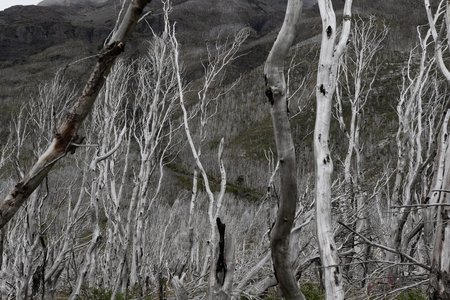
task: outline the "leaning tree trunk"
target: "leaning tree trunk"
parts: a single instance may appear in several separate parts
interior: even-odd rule
[[[333,231],[331,215],[331,176],[333,169],[333,165],[329,148],[329,133],[331,117],[332,101],[336,86],[337,80],[337,70],[339,59],[345,48],[350,33],[351,17],[351,6],[352,0],[346,0],[344,10],[343,23],[340,41],[336,45],[336,18],[331,0],[318,0],[323,29],[317,79],[316,94],[316,118],[314,136],[314,145],[315,167],[316,174],[315,179],[316,212],[317,232],[320,253],[324,276],[324,282],[326,293],[326,299],[344,299],[344,294],[342,278],[339,266],[337,251],[333,236]]]
[[[287,299],[305,299],[300,291],[292,272],[289,252],[290,238],[290,232],[294,221],[296,208],[297,196],[297,177],[295,151],[287,112],[286,85],[284,74],[284,63],[295,36],[296,32],[296,28],[299,23],[303,0],[289,0],[283,25],[271,50],[266,62],[264,71],[266,83],[266,94],[271,105],[271,113],[278,157],[280,165],[281,189],[277,218],[271,232],[271,247],[273,264],[276,276],[283,296]]]
[[[130,4],[126,12],[112,37],[103,49],[98,56],[98,60],[84,88],[82,93],[61,122],[57,129],[52,142],[46,151],[40,156],[38,160],[22,180],[18,182],[5,198],[0,203],[0,230],[13,217],[20,207],[48,174],[57,161],[62,158],[68,153],[73,154],[77,145],[84,141],[76,133],[91,110],[96,99],[116,59],[120,53],[124,51],[125,43],[127,38],[133,30],[144,8],[151,0],[133,0]]]

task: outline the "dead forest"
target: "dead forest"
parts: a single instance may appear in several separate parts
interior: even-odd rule
[[[396,43],[395,30],[379,15],[367,13],[359,0],[285,1],[284,21],[278,25],[267,53],[252,53],[256,31],[252,26],[234,26],[232,35],[217,33],[195,51],[203,53],[199,75],[192,80],[187,42],[177,37],[182,24],[171,19],[174,8],[171,0],[121,0],[115,24],[95,56],[72,63],[92,63],[81,85],[70,80],[70,66],[61,66],[53,78],[43,81],[2,126],[7,135],[0,140],[0,299],[371,299],[450,299],[450,142],[448,138],[450,115],[450,0],[418,0],[424,21],[411,26],[415,36],[410,47],[388,52]],[[138,56],[128,55],[137,26],[147,27],[145,51]],[[314,7],[318,34],[306,40],[300,37],[311,23],[303,21]],[[264,56],[264,63],[243,73],[239,68],[251,56]],[[159,6],[157,31],[148,20],[155,12],[146,8],[157,1]]]

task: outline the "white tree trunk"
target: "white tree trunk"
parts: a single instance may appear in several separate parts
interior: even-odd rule
[[[319,7],[322,20],[322,37],[316,91],[316,116],[314,136],[314,149],[316,178],[315,185],[317,233],[322,264],[324,272],[324,282],[326,294],[326,299],[344,299],[343,285],[336,246],[333,237],[334,236],[331,213],[331,176],[333,169],[333,165],[329,148],[329,136],[332,102],[337,80],[337,70],[339,59],[343,52],[349,36],[351,21],[351,0],[345,2],[342,31],[339,42],[336,44],[337,29],[336,24],[336,18],[331,0],[319,0]]]

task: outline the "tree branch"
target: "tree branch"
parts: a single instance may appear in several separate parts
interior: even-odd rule
[[[372,246],[377,247],[386,251],[397,254],[409,260],[415,264],[429,271],[431,270],[430,266],[428,266],[418,261],[412,257],[407,254],[403,253],[399,251],[380,244],[371,241],[366,237],[355,231],[351,228],[343,223],[339,221],[338,220],[338,224],[339,224],[358,236],[364,240],[364,241]]]

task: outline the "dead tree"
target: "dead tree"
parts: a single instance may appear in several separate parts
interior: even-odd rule
[[[225,232],[226,226],[223,222],[222,224],[220,217],[216,219],[217,226],[219,233],[219,244],[217,248],[215,274],[215,283],[213,287],[213,292],[214,296],[213,299],[226,300],[231,298],[234,268],[234,246],[233,239],[232,235]]]
[[[347,50],[340,61],[338,77],[339,84],[336,88],[336,118],[338,121],[341,129],[348,140],[348,145],[344,163],[344,174],[346,199],[344,202],[342,211],[344,223],[348,223],[348,220],[353,214],[350,207],[354,201],[355,195],[358,191],[360,178],[362,174],[361,158],[362,144],[360,140],[360,133],[361,127],[364,121],[363,112],[369,96],[373,91],[373,86],[378,70],[378,65],[371,64],[377,53],[382,48],[381,44],[388,32],[386,25],[381,30],[377,30],[376,17],[370,16],[368,20],[359,19],[355,21],[352,30],[352,37]],[[351,115],[349,124],[347,127],[344,117],[344,112],[343,103],[348,102],[350,105]],[[370,74],[372,67],[376,71]]]
[[[316,92],[316,115],[314,135],[314,149],[316,178],[315,185],[316,209],[317,234],[321,259],[324,270],[324,282],[326,293],[326,299],[344,299],[343,283],[337,255],[337,251],[333,236],[333,229],[331,215],[331,176],[333,169],[333,165],[329,148],[329,137],[332,103],[337,81],[337,71],[339,60],[344,51],[349,37],[351,25],[351,8],[352,0],[346,0],[343,13],[343,22],[339,42],[336,43],[337,35],[336,17],[331,0],[322,0],[318,2],[322,21],[322,38],[318,69]]]
[[[441,189],[432,191],[438,194],[437,205],[437,216],[433,248],[432,250],[429,292],[430,299],[450,299],[450,244],[450,205],[449,196],[450,188],[449,179],[450,163],[448,159],[450,152],[448,133],[448,124],[450,116],[450,111],[446,110],[446,115],[442,129],[441,137],[441,141],[439,145],[439,150],[441,158],[440,171],[443,177]]]
[[[84,186],[78,196],[73,197],[66,192],[72,188],[77,178],[65,183],[64,187],[57,190],[49,190],[47,182],[54,180],[61,184],[60,179],[53,178],[46,180],[46,185],[42,185],[31,195],[29,200],[10,223],[4,228],[4,249],[7,255],[4,260],[3,275],[0,269],[0,296],[15,293],[16,298],[26,298],[49,294],[54,295],[56,285],[67,261],[68,251],[78,252],[74,248],[79,247],[75,232],[79,231],[84,219],[85,213],[81,207],[84,190]],[[58,75],[55,79],[39,87],[38,94],[33,102],[29,102],[22,107],[11,126],[11,136],[15,142],[9,144],[8,155],[2,155],[5,159],[9,158],[10,164],[22,178],[24,169],[20,162],[29,153],[23,145],[34,144],[33,157],[38,157],[51,139],[54,127],[54,117],[61,113],[65,105],[65,99],[73,99],[73,93],[68,84],[63,84],[64,80]],[[86,172],[82,170],[81,183],[82,187],[86,181]],[[67,210],[62,210],[62,202],[67,203]],[[18,269],[20,272],[11,272]]]
[[[436,176],[438,176],[436,184],[441,184],[443,190],[437,190],[431,191],[433,196],[431,200],[438,205],[437,212],[437,217],[433,247],[431,253],[431,265],[429,289],[429,295],[430,299],[448,299],[450,296],[450,263],[449,259],[450,255],[449,251],[450,247],[450,212],[449,205],[448,184],[448,151],[448,118],[449,110],[447,110],[442,128],[441,136],[441,140],[438,151],[440,155]],[[435,57],[438,67],[449,84],[450,82],[450,72],[444,60],[444,51],[449,51],[450,41],[450,2],[442,0],[439,3],[434,14],[429,0],[424,0],[425,8],[431,33],[435,44]],[[444,46],[444,40],[442,36],[446,37],[447,45]],[[446,103],[446,108],[449,108],[449,103]],[[441,25],[441,29],[437,28]]]
[[[407,206],[412,204],[414,200],[415,187],[414,183],[418,178],[420,166],[426,161],[423,157],[423,151],[424,145],[421,138],[423,134],[425,117],[423,112],[424,102],[423,98],[429,86],[432,67],[434,63],[427,61],[427,44],[430,36],[428,32],[420,44],[421,48],[420,65],[415,75],[409,62],[404,72],[403,83],[401,92],[397,106],[397,111],[399,124],[396,136],[397,148],[397,164],[394,184],[390,206],[395,205],[403,205],[395,215],[390,216],[389,222],[391,233],[391,238],[388,242],[389,246],[400,251],[405,251],[403,245],[410,243],[405,240],[404,232],[406,231],[408,219],[411,213],[411,207]],[[389,261],[394,261],[397,255],[391,253],[386,256]],[[393,271],[389,273],[393,276],[397,273]],[[410,55],[412,60],[413,51]]]
[[[198,102],[198,116],[199,120],[198,129],[198,142],[195,146],[199,159],[201,158],[204,144],[207,138],[210,124],[213,118],[217,116],[220,98],[236,85],[238,81],[234,82],[229,89],[222,92],[212,91],[222,83],[226,68],[238,57],[238,52],[249,35],[249,30],[245,28],[236,33],[236,34],[230,43],[227,38],[223,43],[218,39],[213,47],[207,47],[208,57],[208,63],[204,64],[204,80],[200,90],[197,92]],[[189,221],[188,219],[190,245],[189,246],[190,263],[193,264],[193,260],[195,247],[194,242],[195,238],[195,234],[193,225],[195,212],[197,204],[198,189],[199,169],[195,164],[194,169],[192,183],[192,191],[190,204]],[[206,273],[206,267],[203,267],[202,274]]]
[[[384,24],[380,29],[377,25],[377,19],[373,16],[369,16],[368,21],[360,18],[354,21],[351,32],[352,36],[347,48],[340,61],[338,72],[338,83],[336,90],[335,118],[338,120],[341,130],[348,141],[347,151],[343,162],[344,174],[344,198],[339,201],[340,211],[340,218],[346,225],[351,225],[359,231],[367,229],[368,222],[367,199],[367,193],[362,190],[364,156],[363,151],[364,141],[361,141],[360,132],[365,123],[364,110],[369,97],[373,91],[373,86],[378,72],[379,66],[376,61],[376,56],[382,47],[382,42],[389,31]],[[353,257],[343,258],[344,264],[344,276],[351,277],[350,266]],[[350,235],[343,246],[347,252],[354,248],[354,240]],[[348,110],[345,103],[350,107],[351,116],[346,120],[343,113]],[[365,248],[360,253],[368,253],[369,249]]]
[[[3,228],[32,193],[37,188],[53,167],[55,163],[69,153],[74,153],[77,146],[83,139],[77,135],[78,130],[91,110],[96,99],[117,57],[124,51],[126,40],[135,27],[144,8],[152,0],[133,0],[130,4],[120,23],[110,39],[98,56],[97,62],[81,94],[65,116],[61,121],[50,145],[47,149],[39,158],[23,179],[17,183],[0,203],[0,228]]]
[[[446,0],[440,0],[437,7],[436,11],[433,13],[431,4],[429,0],[424,0],[424,3],[431,34],[435,43],[435,55],[438,66],[444,76],[449,83],[450,81],[450,71],[446,65],[444,59],[444,54],[445,50],[449,51],[448,47],[450,44],[450,3]],[[444,42],[442,38],[442,33],[444,33],[446,37],[447,45],[444,45]],[[438,32],[438,26],[442,25],[442,32]]]
[[[204,262],[201,273],[201,278],[209,278],[207,295],[207,299],[231,299],[231,293],[233,274],[231,259],[234,255],[234,250],[231,243],[226,247],[224,246],[225,232],[225,228],[223,224],[219,222],[225,193],[227,180],[225,167],[223,162],[224,138],[220,141],[217,158],[220,172],[220,188],[217,196],[214,195],[210,178],[201,159],[201,145],[205,138],[204,131],[208,129],[206,126],[210,118],[216,114],[217,109],[211,114],[207,106],[218,100],[209,98],[207,93],[214,80],[222,71],[225,67],[233,61],[240,46],[244,41],[248,33],[242,31],[237,34],[234,41],[230,47],[226,50],[218,51],[218,58],[215,60],[210,57],[211,65],[206,70],[205,81],[201,91],[198,93],[200,101],[200,143],[196,144],[190,124],[190,120],[186,105],[184,86],[181,77],[182,73],[180,65],[179,52],[179,46],[175,32],[175,26],[171,26],[168,34],[173,50],[173,60],[177,83],[178,95],[182,112],[183,125],[188,144],[195,163],[194,180],[194,186],[193,190],[196,191],[197,176],[201,176],[208,199],[209,238],[207,242]],[[192,214],[195,208],[196,194],[191,199],[190,214]],[[227,257],[231,267],[226,268],[223,264],[225,257]],[[215,250],[218,245],[222,251],[216,252]],[[216,223],[219,231],[219,237],[217,234]],[[222,260],[216,256],[223,255]],[[193,220],[191,215],[189,223]],[[209,276],[206,275],[209,269]],[[226,239],[230,241],[231,237]]]
[[[271,232],[271,247],[273,264],[276,277],[283,295],[287,299],[304,299],[291,269],[290,253],[290,236],[295,216],[298,193],[297,188],[297,176],[295,152],[288,115],[286,92],[286,84],[284,72],[284,62],[292,45],[300,19],[303,2],[302,0],[289,0],[287,6],[284,22],[281,29],[265,63],[264,71],[266,84],[266,94],[271,106],[271,113],[278,158],[280,166],[280,197],[277,218]]]

